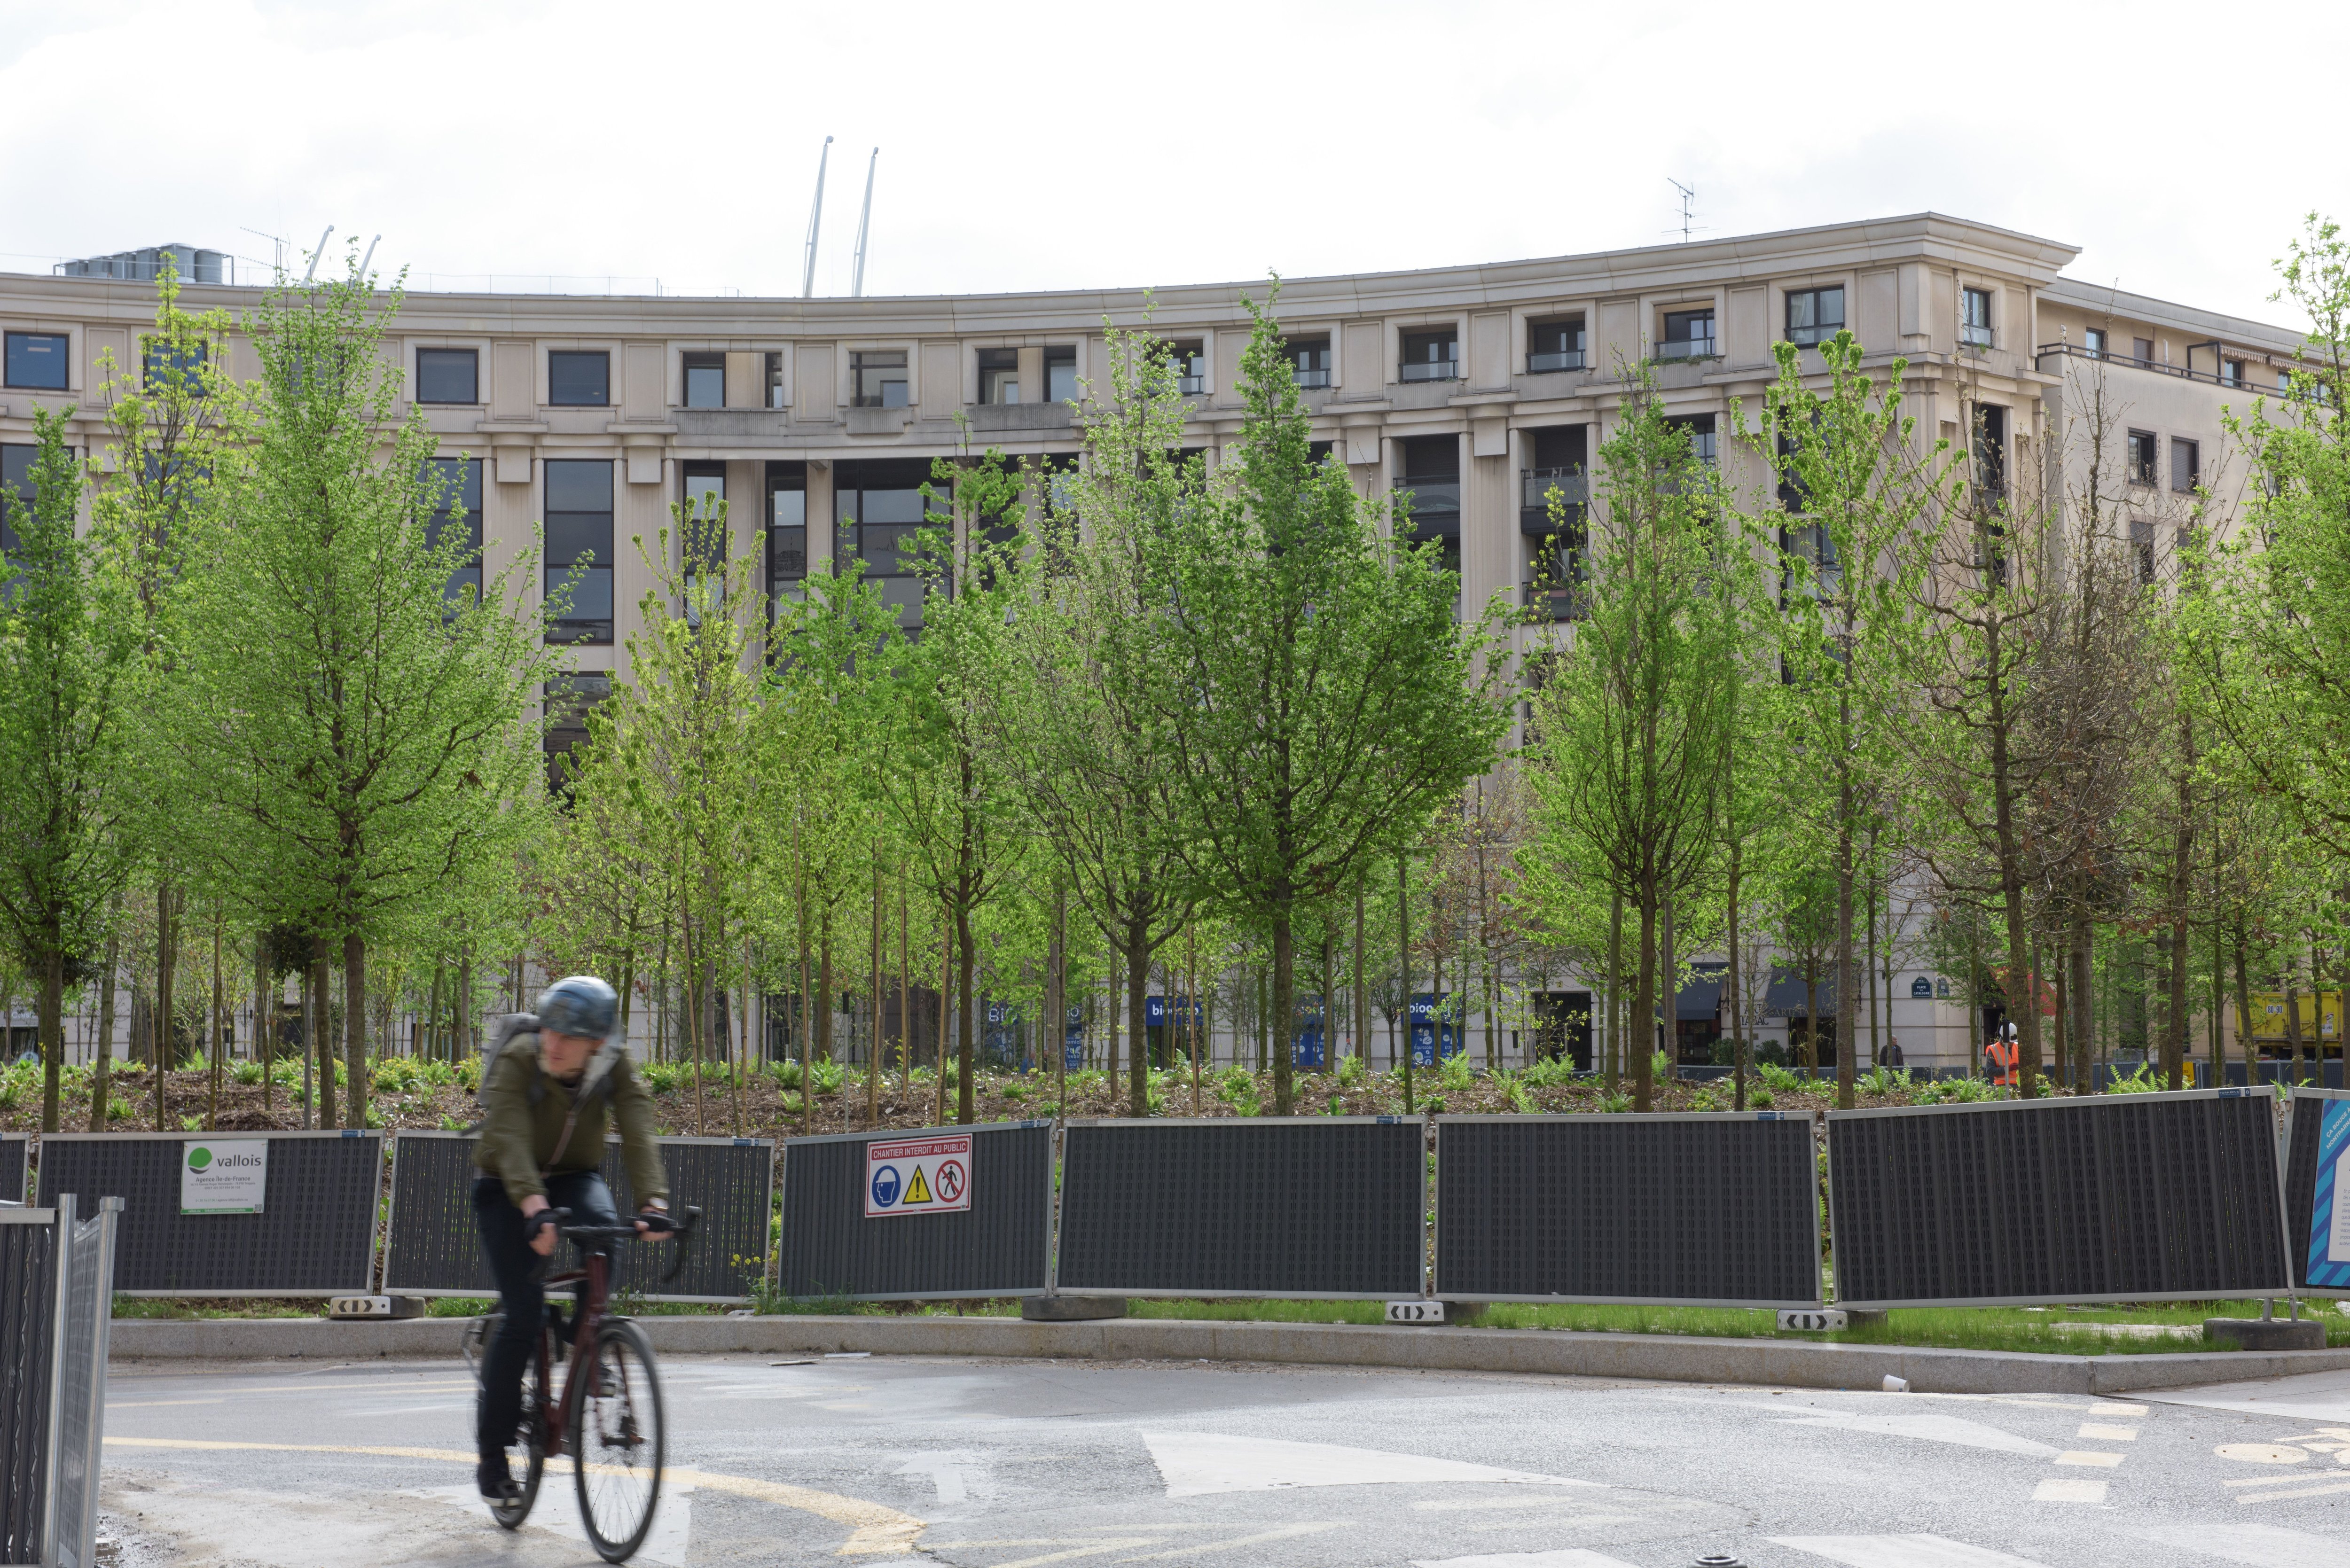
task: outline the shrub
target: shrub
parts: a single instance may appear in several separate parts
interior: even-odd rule
[[[1563,1056],[1542,1059],[1530,1065],[1518,1075],[1528,1087],[1545,1087],[1567,1084],[1575,1077],[1575,1070],[1570,1057]]]
[[[784,1090],[795,1090],[800,1087],[802,1081],[802,1067],[795,1057],[769,1064],[768,1074],[778,1088]],[[923,1075],[921,1070],[917,1068],[915,1075],[918,1080]]]
[[[1442,1059],[1440,1068],[1440,1082],[1444,1089],[1451,1092],[1466,1093],[1473,1087],[1473,1069],[1465,1047]]]
[[[1804,1081],[1789,1069],[1772,1062],[1757,1062],[1756,1066],[1757,1075],[1773,1094],[1795,1093]]]
[[[233,1080],[240,1085],[252,1086],[261,1085],[265,1075],[263,1064],[256,1061],[246,1060],[236,1064],[232,1073]]]
[[[1353,1089],[1361,1087],[1367,1079],[1368,1070],[1364,1059],[1360,1054],[1344,1057],[1339,1063],[1336,1073],[1337,1082],[1342,1088]]]

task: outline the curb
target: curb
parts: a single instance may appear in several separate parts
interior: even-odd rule
[[[658,1351],[672,1354],[862,1353],[924,1356],[1243,1362],[1877,1390],[1888,1375],[1924,1393],[2103,1395],[2350,1368],[2350,1349],[2088,1356],[1788,1341],[1552,1331],[1121,1318],[1074,1323],[1035,1323],[1009,1318],[908,1316],[650,1317],[639,1320]],[[115,1322],[110,1357],[118,1361],[190,1361],[421,1359],[459,1356],[463,1319],[359,1322],[248,1319]]]

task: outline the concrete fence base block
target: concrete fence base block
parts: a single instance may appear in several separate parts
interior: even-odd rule
[[[2081,1356],[1781,1340],[1477,1328],[1120,1318],[1046,1324],[1006,1317],[781,1315],[737,1318],[695,1315],[639,1319],[660,1354],[792,1355],[837,1351],[937,1357],[1254,1362],[1878,1391],[1894,1376],[1918,1392],[2099,1395],[2350,1368],[2350,1348]],[[112,1325],[112,1355],[117,1361],[410,1360],[458,1357],[463,1319],[333,1323],[318,1320],[120,1321]]]
[[[2324,1324],[2314,1319],[2267,1318],[2243,1319],[2215,1318],[2204,1321],[2203,1332],[2207,1343],[2222,1347],[2253,1351],[2303,1351],[2324,1350],[2327,1341]]]
[[[1125,1317],[1128,1310],[1127,1298],[1115,1296],[1055,1295],[1022,1298],[1021,1315],[1024,1322],[1042,1323],[1082,1322]]]

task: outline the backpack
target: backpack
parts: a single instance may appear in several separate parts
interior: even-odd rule
[[[536,1013],[521,1012],[502,1016],[489,1044],[484,1049],[481,1072],[474,1096],[477,1116],[467,1131],[478,1134],[485,1120],[485,1092],[504,1049],[517,1035],[537,1035],[540,1023]],[[627,1054],[626,1037],[617,1030],[598,1044],[584,1068],[580,1085],[575,1099],[575,1116],[598,1096],[609,1095],[611,1073]],[[534,1077],[528,1092],[530,1102],[535,1106],[544,1097],[545,1086]]]

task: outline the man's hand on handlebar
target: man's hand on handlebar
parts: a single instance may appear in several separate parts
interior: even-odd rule
[[[566,1211],[551,1210],[544,1195],[533,1194],[524,1199],[521,1205],[525,1224],[525,1233],[527,1243],[535,1252],[543,1257],[551,1255],[558,1240],[558,1223]]]
[[[635,1217],[635,1227],[640,1238],[653,1241],[665,1241],[679,1229],[677,1222],[663,1207],[655,1207],[649,1205]]]

